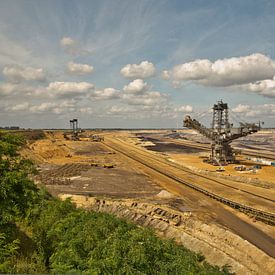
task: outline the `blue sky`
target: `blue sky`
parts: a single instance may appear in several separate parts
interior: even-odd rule
[[[199,113],[208,109],[218,100],[222,99],[230,104],[232,111],[243,120],[251,121],[264,120],[267,126],[275,126],[275,52],[274,48],[275,30],[275,1],[168,1],[156,0],[139,1],[129,0],[91,1],[7,0],[0,0],[0,97],[2,125],[19,125],[23,127],[67,127],[69,118],[78,117],[82,127],[175,127],[187,112],[195,117]]]

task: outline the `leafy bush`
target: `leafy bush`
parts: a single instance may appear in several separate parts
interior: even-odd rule
[[[48,202],[41,212],[38,219],[33,224],[34,238],[44,256],[44,260],[47,267],[52,273],[68,273],[107,274],[222,274],[217,267],[213,267],[204,262],[201,265],[202,257],[169,240],[163,240],[155,236],[151,230],[142,228],[117,218],[113,215],[102,213],[87,212],[74,208],[68,200],[63,202],[57,200],[53,200]]]
[[[20,242],[15,234],[16,230],[16,221],[25,217],[32,207],[38,198],[38,189],[28,177],[34,171],[32,163],[30,161],[22,159],[17,152],[18,148],[24,144],[24,140],[22,136],[18,135],[14,135],[7,133],[0,133],[0,271],[1,273],[10,271],[13,259],[17,257],[20,246]]]
[[[17,153],[17,148],[25,143],[22,137],[9,134],[1,134],[0,137],[0,218],[1,216],[0,225],[10,222],[14,222],[17,217],[22,217],[26,215],[28,210],[31,208],[37,198],[38,189],[28,177],[34,171],[32,163],[30,161],[22,159]]]
[[[18,253],[17,252],[19,248],[19,240],[13,240],[12,242],[8,242],[4,233],[0,233],[0,271],[1,273],[5,273],[9,271],[12,256],[13,256]]]

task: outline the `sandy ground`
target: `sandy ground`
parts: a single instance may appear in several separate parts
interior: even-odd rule
[[[97,142],[64,140],[62,132],[47,133],[45,139],[30,143],[22,152],[23,155],[33,159],[38,165],[40,172],[36,179],[39,184],[44,184],[52,194],[57,195],[65,194],[84,195],[84,198],[94,197],[101,198],[111,198],[119,201],[126,198],[132,202],[143,200],[158,205],[165,205],[178,211],[187,211],[192,213],[192,219],[208,224],[215,224],[226,229],[226,218],[236,220],[234,225],[237,231],[239,224],[236,217],[246,222],[248,227],[252,225],[274,238],[275,236],[274,228],[259,222],[254,223],[250,218],[229,208],[227,213],[224,217],[223,206],[218,210],[219,204],[211,201],[203,195],[199,195],[182,186],[170,185],[166,178],[146,168],[134,161],[116,152],[103,143]],[[189,148],[183,148],[170,144],[161,148],[158,152],[148,151],[155,155],[178,162],[183,165],[210,171],[215,174],[216,167],[203,163],[199,151],[194,152]],[[122,131],[104,133],[104,137],[118,137],[130,144],[142,148],[149,146],[154,147],[154,140],[143,141],[136,138],[136,132]],[[262,169],[256,176],[274,183],[274,170],[267,169]],[[240,175],[233,169],[233,165],[227,167],[224,173]],[[157,131],[158,137],[169,132],[165,131]],[[151,135],[156,135],[156,131],[149,131]],[[264,191],[268,192],[272,189],[260,188]],[[139,131],[138,135],[143,135],[145,131]],[[212,207],[218,211],[208,211]],[[221,214],[221,220],[216,216]],[[233,211],[235,216],[232,216]]]
[[[140,196],[144,197],[154,195],[161,191],[159,185],[163,184],[155,178],[157,177],[149,177],[143,169],[133,161],[124,158],[117,154],[103,143],[98,142],[80,141],[72,141],[64,139],[62,132],[46,133],[47,138],[30,144],[22,153],[40,163],[40,178],[44,184],[48,185],[50,190],[55,194],[62,192],[69,192],[85,194],[117,196],[128,197],[126,196],[135,197]],[[172,141],[168,144],[159,142],[159,147],[163,152],[150,152],[156,156],[160,155],[170,161],[178,163],[188,168],[208,171],[211,176],[221,175],[244,177],[264,180],[270,183],[269,189],[251,185],[250,183],[237,182],[232,184],[240,187],[247,186],[248,190],[272,198],[274,193],[275,179],[274,175],[275,167],[264,167],[255,174],[251,175],[241,173],[234,170],[234,165],[225,166],[225,171],[221,173],[216,172],[217,167],[211,165],[203,162],[201,157],[201,153],[195,153],[189,148],[171,145]],[[118,137],[123,140],[132,145],[142,147],[150,145],[150,149],[154,148],[154,143],[163,136],[169,134],[169,131],[160,131],[138,132],[121,131],[117,132],[105,132],[106,137]],[[146,135],[149,139],[145,141],[137,138],[136,134],[144,136]],[[231,183],[233,177],[229,177]],[[245,164],[249,164],[245,159]]]
[[[217,167],[207,163],[203,162],[203,158],[207,157],[209,153],[202,150],[178,144],[172,142],[176,139],[172,138],[167,142],[167,136],[172,135],[176,135],[168,131],[160,131],[156,133],[152,132],[145,132],[143,131],[129,137],[130,142],[134,143],[147,149],[162,153],[166,155],[173,160],[183,165],[216,173]],[[239,155],[237,158],[240,162],[240,164],[231,164],[224,167],[225,171],[221,174],[232,176],[256,179],[273,183],[273,187],[275,188],[275,166],[264,165],[248,160],[246,156]],[[258,133],[253,135],[258,142],[256,141],[255,150],[259,150],[259,146],[261,146],[261,142],[265,144],[263,146],[266,152],[267,150],[271,151],[274,146],[275,149],[275,143],[267,143],[266,140],[275,140],[275,133],[271,132],[266,133]],[[248,171],[237,171],[233,168],[237,165],[244,165],[247,167],[251,167],[257,164],[261,165],[263,169],[257,169],[255,173]],[[187,136],[191,140],[196,140],[194,131],[186,130]],[[235,141],[235,145],[242,146],[248,138],[248,137],[239,142]],[[185,131],[181,129],[180,133],[185,133]],[[251,144],[252,137],[249,137],[249,140]],[[206,141],[202,138],[202,142]],[[264,135],[263,142],[262,139]]]
[[[255,165],[255,163],[245,159],[245,157],[239,157],[240,164],[231,164],[224,166],[225,172],[216,172],[218,167],[212,165],[204,162],[202,157],[208,154],[204,153],[200,155],[178,154],[170,153],[169,156],[173,160],[174,160],[178,163],[188,167],[191,167],[208,171],[212,172],[213,174],[222,173],[223,175],[230,176],[242,177],[256,179],[273,183],[273,188],[275,188],[275,167],[271,166],[263,165],[261,169],[256,170],[256,174],[249,171],[237,171],[233,168],[237,165],[245,165],[248,167]]]
[[[49,191],[56,195],[60,193],[66,193],[123,197],[144,197],[156,195],[162,190],[146,175],[116,154],[98,142],[76,141],[64,141],[58,133],[55,139],[48,135],[48,139],[38,141],[30,145],[30,149],[33,154],[25,150],[23,154],[30,154],[34,160],[39,160],[39,166],[40,174],[36,179],[44,184],[48,187]]]

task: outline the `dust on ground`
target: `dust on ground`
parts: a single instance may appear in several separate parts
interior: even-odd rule
[[[92,195],[98,195],[122,198],[129,197],[129,198],[154,196],[160,192],[161,188],[154,183],[150,178],[114,152],[99,142],[77,141],[64,140],[63,136],[58,132],[47,133],[46,138],[29,144],[28,148],[24,149],[23,153],[30,156],[35,160],[39,160],[39,174],[36,178],[37,182],[46,185],[48,190],[54,195],[61,193],[81,194]]]

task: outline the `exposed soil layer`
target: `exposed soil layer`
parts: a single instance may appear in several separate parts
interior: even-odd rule
[[[73,141],[56,140],[52,134],[49,139],[39,141],[30,147],[34,152],[45,160],[39,166],[39,174],[35,179],[41,184],[45,184],[52,195],[57,195],[63,193],[93,195],[97,195],[121,198],[130,197],[128,198],[153,196],[161,191],[161,188],[154,183],[148,176],[141,172],[124,159],[117,155],[99,142]]]
[[[142,140],[141,146],[149,150],[163,153],[168,155],[170,159],[191,169],[202,172],[210,172],[214,174],[216,173],[217,167],[203,161],[210,153],[210,149],[206,150],[204,149],[194,148],[194,143],[189,147],[188,145],[189,141],[185,142],[185,140],[174,138],[174,134],[181,135],[186,135],[191,142],[194,136],[198,139],[200,135],[186,130],[179,133],[166,134],[168,132],[160,132],[156,133],[152,132],[143,132],[142,135],[136,133],[136,140]],[[225,171],[216,176],[220,178],[222,176],[233,178],[239,182],[245,182],[257,186],[267,188],[275,188],[275,167],[266,165],[247,160],[247,156],[237,155],[237,159],[239,160],[241,165],[245,165],[250,168],[257,164],[260,164],[262,169],[259,169],[247,171],[236,171],[234,167],[238,164],[230,164],[224,167]],[[272,152],[274,146],[272,142],[275,140],[275,134],[273,133],[265,134],[257,133],[239,140],[233,141],[235,145],[241,146],[240,149],[245,149],[246,146],[241,145],[241,143],[257,144],[258,150],[254,149],[254,151],[259,152],[260,148],[265,148],[264,152]],[[165,146],[165,144],[173,144],[173,146],[182,146],[182,150],[170,150],[169,146]],[[151,144],[147,145],[145,141],[150,141]],[[254,137],[257,141],[252,141]],[[195,151],[192,153],[188,153],[193,150]],[[187,150],[183,149],[187,146]],[[166,137],[172,137],[169,139]],[[159,146],[160,144],[164,146]]]
[[[181,145],[171,143],[155,142],[155,146],[144,146],[149,150],[150,150],[158,152],[165,152],[182,153],[187,153],[191,154],[201,152],[201,150]]]
[[[155,138],[152,138],[144,136],[138,136],[140,135],[137,136],[140,140],[145,141],[149,141],[155,144],[156,145],[148,145],[144,146],[146,149],[158,152],[181,153],[183,153],[192,154],[202,152],[202,150],[186,146],[168,142],[163,142]]]
[[[74,152],[75,155],[89,156],[100,155],[108,154],[111,152],[105,148],[103,145],[97,142],[94,143],[86,143],[85,146],[79,147],[81,148],[76,148],[76,150]]]
[[[83,167],[82,171],[74,169],[71,165],[70,166],[73,170],[64,172],[64,166],[47,173],[50,177],[44,177],[45,173],[41,172],[41,176],[42,183],[46,184],[51,193],[55,195],[62,193],[78,194],[95,195],[99,195],[120,198],[132,198],[137,197],[139,198],[144,197],[153,196],[160,192],[161,189],[150,180],[151,179],[143,174],[118,168],[107,169],[102,167]]]

